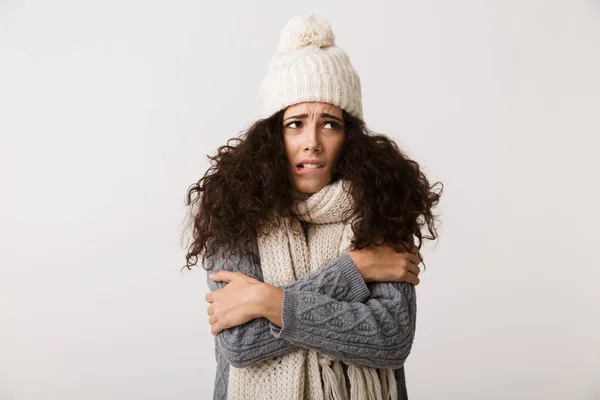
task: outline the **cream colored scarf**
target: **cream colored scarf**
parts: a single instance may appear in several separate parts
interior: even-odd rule
[[[282,356],[269,359],[249,367],[241,368],[229,367],[228,400],[397,400],[396,380],[392,369],[375,369],[347,364],[350,383],[350,394],[348,394],[343,368],[340,361],[312,349],[299,348]],[[313,271],[321,268],[347,250],[353,236],[350,224],[344,224],[342,220],[345,211],[353,209],[353,201],[347,190],[350,182],[338,180],[328,185],[307,199],[298,203],[299,219],[310,223],[305,236],[302,232],[300,221],[296,218],[283,220],[281,228],[257,239],[264,281],[278,287],[291,283]],[[291,228],[296,228],[299,233],[293,232]]]

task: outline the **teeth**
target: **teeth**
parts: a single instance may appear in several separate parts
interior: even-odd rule
[[[321,168],[321,166],[317,164],[302,164],[300,165],[304,168]]]

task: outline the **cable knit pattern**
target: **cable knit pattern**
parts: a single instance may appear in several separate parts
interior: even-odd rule
[[[324,304],[333,303],[343,303],[349,305],[353,303],[363,303],[368,307],[360,311],[373,314],[372,308],[396,311],[402,316],[407,315],[411,323],[410,328],[400,336],[414,337],[414,325],[416,321],[416,300],[414,286],[407,283],[366,283],[347,254],[343,254],[320,269],[288,285],[282,287],[285,296],[293,290],[300,297],[317,293],[325,296],[319,298]],[[282,330],[265,318],[257,318],[239,326],[223,330],[214,338],[217,367],[213,396],[213,400],[227,400],[227,393],[230,365],[241,367],[250,366],[299,348],[311,348],[310,343],[291,342],[285,339],[287,328],[286,315],[281,315],[285,322]],[[359,365],[370,366],[389,365],[390,361],[395,363],[394,377],[397,383],[397,398],[401,400],[408,399],[403,365],[410,352],[410,344],[393,353],[379,352],[377,340],[369,340],[365,347],[366,338],[360,340],[343,326],[339,329],[353,339],[354,345],[339,356],[341,360]],[[215,272],[222,269],[241,272],[263,282],[261,266],[245,259],[229,255],[220,254],[208,260],[208,265]],[[331,326],[312,331],[313,341],[321,339],[318,348],[334,351],[340,348],[338,342],[330,340],[331,335],[335,336],[339,328]],[[372,291],[383,285],[389,286],[391,297],[402,296],[402,309],[389,298],[373,298]],[[224,287],[227,283],[210,280],[207,275],[207,283],[211,292]],[[309,328],[299,328],[302,324],[301,319],[291,323],[303,332]],[[395,324],[395,319],[389,322]]]
[[[281,340],[271,333],[271,322],[265,318],[258,318],[241,325],[221,331],[215,338],[215,344],[231,365],[238,367],[246,367],[276,356],[284,354],[299,347],[285,340]],[[331,299],[335,299],[342,302],[361,302],[368,298],[370,292],[360,273],[348,255],[344,254],[328,264],[324,268],[288,285],[281,287],[285,292],[289,290],[300,291],[304,293],[320,293]],[[260,266],[249,263],[244,259],[244,263],[236,263],[234,267],[227,270],[242,272],[263,282]],[[232,263],[229,259],[220,258],[211,262],[215,272]],[[211,291],[217,290],[225,286],[225,282],[214,281],[208,278],[207,282]],[[279,329],[276,325],[272,325]]]
[[[320,350],[338,359],[352,358],[353,363],[374,368],[384,367],[389,368],[397,368],[401,367],[412,346],[415,319],[413,315],[414,291],[406,284],[382,283],[374,285],[369,283],[371,295],[364,303],[356,302],[331,302],[327,295],[316,293],[284,290],[283,329],[271,324],[271,331],[275,337],[288,339],[288,341]],[[370,346],[372,350],[368,355],[361,352]],[[322,337],[327,337],[327,343],[323,344]]]
[[[414,288],[411,284],[378,284],[371,289],[364,282],[349,258],[338,257],[342,262],[342,268],[321,270],[320,266],[348,247],[351,237],[351,229],[340,221],[343,214],[352,207],[351,200],[343,185],[348,182],[338,181],[327,186],[299,205],[307,207],[298,214],[303,219],[314,223],[309,225],[306,239],[286,226],[270,235],[259,239],[261,266],[264,281],[284,288],[284,301],[282,313],[283,329],[264,319],[273,338],[296,344],[297,348],[270,341],[265,330],[253,336],[245,336],[252,321],[230,330],[238,332],[238,342],[245,353],[266,350],[259,362],[239,367],[231,363],[228,373],[228,387],[226,393],[228,399],[348,399],[347,388],[351,399],[397,399],[399,394],[404,398],[405,387],[397,386],[396,375],[403,381],[403,371],[399,374],[389,368],[401,369],[412,345],[416,312]],[[317,276],[327,283],[320,286],[328,288],[320,293],[310,291]],[[336,290],[340,285],[354,288],[348,302],[348,290]],[[286,224],[297,223],[299,229],[299,221],[291,218]],[[365,354],[365,349],[372,349],[375,356]],[[342,367],[341,360],[349,364]],[[301,279],[295,282],[295,275]]]

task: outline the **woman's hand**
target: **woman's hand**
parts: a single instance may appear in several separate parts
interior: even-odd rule
[[[209,303],[211,303],[207,310],[211,327],[211,333],[216,336],[221,330],[236,326],[261,316],[264,297],[265,284],[240,272],[235,272],[222,270],[210,275],[211,280],[228,282],[226,286],[218,290],[208,293],[204,299]]]
[[[421,269],[417,266],[422,260],[419,255],[419,249],[414,245],[410,252],[398,253],[393,248],[386,244],[379,246],[371,246],[361,250],[352,250],[348,254],[356,266],[366,282],[409,282],[416,286],[421,281],[418,277]]]

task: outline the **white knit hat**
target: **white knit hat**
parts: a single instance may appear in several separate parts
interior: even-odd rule
[[[343,50],[335,45],[335,38],[330,25],[326,19],[320,16],[309,15],[307,16],[297,16],[290,19],[281,34],[277,52],[270,61],[267,74],[261,84],[261,118],[267,118],[288,106],[303,102],[326,102],[341,108],[350,114],[362,119],[362,101],[360,80],[347,55]]]

